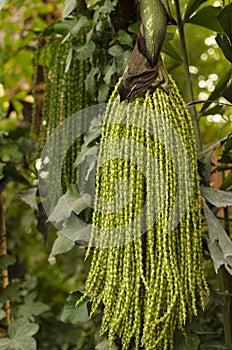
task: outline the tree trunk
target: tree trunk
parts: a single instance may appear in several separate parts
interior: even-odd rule
[[[7,254],[7,243],[6,234],[5,215],[3,205],[3,199],[1,193],[0,196],[0,255],[2,256],[6,256]],[[8,299],[4,304],[4,309],[6,313],[6,316],[2,322],[3,325],[8,327],[11,323],[11,309],[10,302]],[[2,285],[2,289],[5,289],[8,285],[9,284],[8,271],[6,268],[5,270],[1,270]]]

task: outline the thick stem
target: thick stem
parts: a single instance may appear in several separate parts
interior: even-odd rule
[[[229,350],[232,350],[232,300],[231,296],[232,292],[232,279],[231,277],[224,267],[221,267],[218,273],[218,279],[220,292],[222,293],[222,297],[223,303],[222,307],[223,323],[225,341],[225,345],[227,346]],[[225,208],[224,209],[224,226],[225,230],[230,237],[230,231],[229,214],[228,207],[227,207]],[[225,175],[224,170],[222,173],[223,181],[225,177]]]
[[[0,195],[0,255],[3,256],[7,255],[7,245],[6,232],[5,217],[3,205],[3,200],[1,194]],[[3,322],[5,326],[9,326],[11,323],[11,309],[10,302],[8,299],[4,304],[4,309],[6,313],[6,316]],[[4,289],[8,286],[9,282],[8,274],[8,270],[7,269],[1,271],[2,284],[2,288]]]
[[[219,288],[222,295],[222,299],[223,303],[222,308],[223,323],[225,342],[226,347],[227,345],[228,350],[232,350],[232,305],[231,301],[232,285],[232,279],[224,267],[221,267],[218,272],[218,276]]]
[[[119,0],[118,3],[118,4],[120,11],[121,15],[126,19],[131,22],[136,20],[138,16],[138,4],[136,1],[132,0],[126,0],[128,1],[123,0]]]
[[[117,8],[115,21],[114,21],[116,29],[119,30],[119,29],[123,29],[127,30],[129,24],[136,22],[136,19],[137,21],[139,16],[138,12],[138,8],[137,3],[135,0],[126,0],[128,1],[123,0],[119,0],[117,4]]]
[[[174,0],[176,10],[177,22],[180,38],[181,50],[182,48],[183,62],[186,79],[188,93],[189,99],[190,101],[194,101],[194,96],[191,78],[189,70],[189,62],[186,44],[184,29],[184,23],[181,17],[180,9],[179,0]],[[192,114],[196,137],[198,150],[199,154],[202,150],[202,144],[198,121],[198,115],[194,104],[190,109]]]
[[[86,2],[85,0],[79,0],[78,5],[76,11],[76,15],[83,14],[85,13],[87,7]]]

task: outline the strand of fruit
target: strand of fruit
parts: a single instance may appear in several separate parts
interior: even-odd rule
[[[63,121],[75,113],[88,106],[93,104],[93,99],[87,95],[84,84],[89,68],[89,61],[79,61],[74,54],[71,63],[66,73],[67,58],[69,51],[73,44],[73,40],[71,39],[62,43],[63,37],[52,36],[38,51],[36,60],[36,64],[43,67],[44,87],[44,91],[43,104],[38,142],[38,156],[40,156],[42,150],[47,140],[54,130],[57,127],[63,123]],[[64,192],[69,184],[77,182],[77,169],[73,164],[75,161],[83,140],[79,137],[72,145],[67,152],[62,164],[62,187]],[[67,149],[67,141],[73,132],[78,130],[77,126],[74,128],[67,123],[68,127],[62,127],[62,136],[54,139],[54,150],[63,152],[62,151]],[[59,180],[56,170],[61,166],[53,164],[49,167],[50,176],[54,178],[54,183]],[[84,30],[79,33],[78,40],[84,44],[86,34]],[[35,104],[34,113],[34,120],[37,106]],[[83,125],[79,125],[80,131]],[[58,156],[56,162],[60,161]]]
[[[142,346],[148,349],[171,350],[174,346],[174,334],[177,329],[183,330],[186,320],[197,314],[197,304],[204,306],[204,291],[207,287],[202,268],[201,239],[201,202],[197,164],[197,153],[194,130],[192,121],[174,81],[168,76],[170,89],[169,96],[159,87],[153,94],[148,90],[144,97],[135,99],[132,103],[120,102],[117,93],[120,82],[116,87],[110,99],[103,124],[103,128],[96,179],[96,197],[93,218],[93,226],[90,245],[95,245],[91,266],[86,283],[86,295],[91,295],[93,314],[102,302],[104,306],[101,334],[107,332],[112,345],[116,335],[121,337],[123,350],[128,349],[132,340],[135,344],[135,350]]]

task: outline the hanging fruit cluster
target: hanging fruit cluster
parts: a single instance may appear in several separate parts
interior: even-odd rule
[[[86,60],[78,60],[74,55],[67,70],[67,57],[73,44],[73,40],[68,40],[62,43],[64,37],[55,37],[53,35],[37,53],[36,64],[43,67],[44,89],[43,104],[38,144],[38,154],[40,154],[47,140],[55,128],[62,124],[65,119],[84,108],[92,104],[94,99],[87,95],[85,88],[85,79],[89,69],[89,62]],[[77,155],[80,150],[82,142],[81,138],[78,138],[68,151],[62,165],[62,185],[64,192],[69,184],[76,183],[77,177],[77,169],[74,165]],[[61,138],[57,139],[53,146],[54,150],[61,149],[66,149],[66,142],[72,129],[68,123],[68,129],[63,128],[63,133]],[[86,34],[83,30],[79,35],[78,39],[83,43],[85,39]],[[54,165],[50,167],[51,172]],[[81,130],[82,125],[78,126]]]
[[[101,332],[107,332],[111,343],[117,334],[121,337],[123,350],[129,349],[130,341],[134,341],[136,350],[142,345],[147,349],[173,350],[173,340],[176,329],[183,329],[187,319],[197,314],[197,303],[204,307],[203,290],[207,288],[202,269],[201,232],[201,203],[197,165],[197,152],[192,121],[174,81],[169,75],[170,92],[169,97],[160,87],[153,93],[148,91],[144,97],[135,99],[132,103],[119,103],[118,85],[109,102],[109,109],[105,116],[99,159],[99,166],[96,178],[96,195],[91,245],[95,245],[92,262],[86,285],[86,294],[91,295],[93,314],[101,303],[105,306]],[[130,182],[132,197],[127,204],[128,194],[121,187],[116,194],[116,182],[121,180]],[[151,157],[144,157],[147,153],[155,159],[156,168],[152,167]],[[178,147],[182,142],[187,155],[183,155],[183,148]],[[140,162],[144,164],[142,172],[139,166]],[[120,145],[114,149],[108,145]],[[190,163],[184,161],[184,157],[188,158]],[[144,219],[147,223],[144,231]],[[158,213],[154,219],[155,209]],[[189,175],[191,184],[189,189]]]

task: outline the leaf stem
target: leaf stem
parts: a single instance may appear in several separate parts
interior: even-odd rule
[[[179,0],[174,0],[175,8],[176,9],[177,23],[178,28],[180,37],[180,41],[183,57],[183,62],[186,79],[187,88],[188,92],[189,100],[191,101],[195,101],[194,96],[191,78],[189,70],[189,61],[186,44],[184,29],[184,21],[183,21],[181,16]],[[202,144],[198,121],[198,116],[195,105],[194,105],[190,108],[193,118],[193,122],[195,130],[196,137],[198,150],[199,154],[201,153],[202,149]]]

